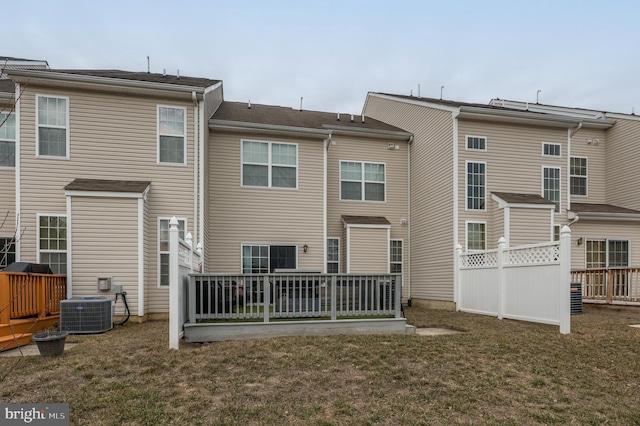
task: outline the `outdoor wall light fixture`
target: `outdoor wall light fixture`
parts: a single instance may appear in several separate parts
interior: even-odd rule
[[[580,236],[580,238],[578,238],[577,243],[578,246],[582,245],[584,241],[582,236],[581,238]]]
[[[303,252],[306,253],[307,253],[308,249],[308,245],[306,244],[304,244],[303,248]]]

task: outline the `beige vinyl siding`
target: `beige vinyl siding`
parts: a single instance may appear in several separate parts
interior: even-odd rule
[[[506,237],[507,230],[505,228],[505,209],[499,207],[499,205],[496,201],[492,200],[488,202],[491,214],[491,220],[487,224],[487,248],[492,248],[497,247],[498,240],[502,237]],[[463,249],[467,248],[463,245]]]
[[[638,160],[640,156],[640,121],[636,119],[616,119],[616,124],[607,131],[606,150],[606,203],[633,209],[640,210],[640,197],[638,197]]]
[[[193,227],[194,139],[193,103],[189,100],[179,100],[52,88],[28,85],[21,98],[21,118],[20,122],[21,142],[21,220],[25,231],[22,247],[23,261],[36,261],[36,213],[66,214],[66,201],[63,188],[76,178],[132,180],[143,180],[152,182],[147,201],[149,205],[149,256],[147,260],[149,273],[145,276],[149,300],[147,306],[148,312],[168,312],[168,290],[157,288],[157,217],[168,217],[175,216],[188,218],[188,225]],[[35,108],[36,94],[69,97],[69,109],[70,159],[35,158],[36,131]],[[187,166],[157,165],[157,105],[183,107],[186,111]]]
[[[351,226],[346,231],[348,243],[349,273],[359,273],[363,274],[382,273],[388,273],[389,269],[388,246],[389,246],[388,235],[388,230],[384,228],[363,228],[355,226]]]
[[[15,169],[0,169],[0,237],[13,237],[15,234],[15,220],[16,216],[15,201]]]
[[[138,200],[129,198],[83,197],[72,197],[71,235],[72,249],[71,258],[73,282],[73,295],[98,295],[112,298],[113,292],[97,291],[97,277],[113,277],[112,285],[117,284],[122,285],[127,294],[127,301],[133,316],[137,313],[138,301]],[[123,314],[123,306],[119,303],[115,313]]]
[[[209,174],[210,176],[210,132],[206,124],[211,116],[219,107],[223,100],[222,84],[220,87],[210,92],[205,95],[205,109],[204,113],[205,123],[202,124],[205,126],[205,139],[202,145],[204,151],[202,157],[204,160],[203,168],[204,172],[203,185],[204,200],[202,200],[203,204],[201,207],[203,210],[203,223],[201,224],[203,232],[203,241],[196,241],[196,244],[201,242],[204,255],[208,257],[211,227],[210,220],[211,216],[210,211],[211,204],[209,203],[210,185]]]
[[[572,196],[570,201],[582,203],[605,203],[605,165],[607,141],[604,130],[582,129],[571,138],[571,145],[570,149],[572,157],[587,157],[587,196]],[[600,140],[597,144],[594,143],[588,144],[586,140]]]
[[[344,225],[342,219],[342,215],[367,216],[378,216],[385,217],[391,224],[391,239],[400,239],[404,242],[408,241],[408,226],[401,224],[401,219],[408,219],[408,145],[406,141],[391,141],[384,139],[371,139],[336,136],[331,138],[337,143],[329,147],[327,162],[327,235],[342,235]],[[350,161],[370,163],[383,163],[385,167],[385,202],[373,201],[340,200],[340,165],[341,161]],[[409,266],[409,249],[408,244],[403,244],[403,257],[405,261],[403,265],[403,288],[405,296],[408,296],[407,273]],[[398,145],[398,149],[388,149],[389,142]],[[346,263],[342,263],[339,270],[347,271]],[[390,242],[386,241],[384,246],[385,254]],[[342,241],[344,247],[346,255],[346,241]],[[371,247],[372,252],[379,249]],[[343,262],[346,262],[346,257],[342,257]]]
[[[210,176],[209,188],[210,239],[207,243],[209,250],[206,266],[206,271],[241,273],[241,244],[256,245],[298,245],[297,261],[299,269],[323,270],[324,266],[323,201],[323,139],[308,139],[269,135],[248,135],[215,131],[210,134],[211,149],[209,158]],[[241,143],[243,139],[255,141],[293,143],[298,145],[298,189],[241,187]],[[304,253],[302,247],[308,245],[308,252]]]
[[[404,268],[405,272],[411,267],[411,298],[429,300],[453,301],[453,259],[455,244],[453,240],[453,120],[450,112],[369,96],[364,114],[413,133],[415,138],[411,146],[411,241],[405,240],[404,247],[410,247],[410,251],[404,253],[405,264]],[[396,238],[392,227],[392,239]],[[408,289],[406,280],[403,288]]]
[[[492,192],[505,192],[543,195],[543,184],[542,173],[543,167],[560,168],[561,200],[561,213],[555,214],[557,218],[556,222],[561,222],[566,215],[568,187],[567,174],[567,130],[563,129],[465,120],[460,120],[458,145],[460,154],[458,165],[459,188],[458,195],[460,210],[459,233],[462,240],[465,235],[465,221],[486,221],[489,225],[492,219],[491,211],[466,211],[466,161],[486,162],[486,197],[490,197]],[[541,231],[534,229],[529,229],[526,223],[520,223],[510,223],[510,234],[516,236],[516,240],[531,241],[539,237]],[[465,135],[482,135],[487,137],[486,152],[465,151],[466,141]],[[558,158],[552,157],[542,157],[542,142],[560,144],[562,156]],[[492,225],[490,233],[494,240],[486,242],[489,249],[497,247],[498,229]],[[549,241],[549,229],[545,238],[538,242]],[[460,243],[466,248],[466,240]],[[510,245],[516,244],[511,240]]]
[[[526,208],[509,207],[509,222],[510,226],[509,239],[509,246],[515,246],[529,244],[533,244],[550,241],[552,238],[551,214],[550,209]]]
[[[586,239],[593,239],[629,240],[629,267],[640,268],[640,223],[633,221],[620,221],[612,222],[580,220],[571,226],[571,269],[584,269],[586,266]],[[580,245],[577,245],[577,240],[582,237],[584,242]]]

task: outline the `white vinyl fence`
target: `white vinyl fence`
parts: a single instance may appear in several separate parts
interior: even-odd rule
[[[459,245],[456,260],[456,297],[457,309],[467,312],[520,320],[559,325],[561,334],[570,334],[570,283],[571,279],[570,260],[571,255],[570,230],[565,225],[561,232],[560,242],[554,242],[514,247],[506,247],[505,239],[500,237],[498,249],[463,253]]]

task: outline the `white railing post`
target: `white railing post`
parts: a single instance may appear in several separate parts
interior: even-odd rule
[[[330,277],[331,283],[331,297],[330,302],[331,316],[331,320],[337,320],[337,275],[334,275]]]
[[[460,300],[461,280],[460,267],[462,252],[462,246],[458,243],[455,248],[454,261],[454,302],[456,306],[456,310],[459,311],[461,306]]]
[[[198,242],[198,243],[196,246],[196,250],[199,256],[198,262],[199,261],[198,267],[198,271],[196,272],[202,273],[203,271],[203,247],[202,242]]]
[[[505,308],[506,290],[505,286],[504,271],[504,252],[506,245],[506,240],[504,237],[500,237],[498,244],[497,258],[498,280],[498,319],[503,319]]]
[[[560,279],[558,291],[560,310],[560,334],[570,334],[570,322],[571,318],[570,305],[571,262],[571,232],[569,226],[564,226],[561,231],[560,242]]]
[[[175,216],[170,220],[169,237],[169,305],[169,345],[170,349],[179,349],[180,322],[179,313],[179,293],[180,289],[179,276],[179,236],[178,221]]]
[[[394,300],[395,318],[402,318],[402,305],[401,307],[402,299],[402,274],[400,274],[396,277],[396,281],[394,291],[394,295],[395,299]]]
[[[268,276],[263,276],[263,307],[264,323],[268,323],[270,319],[269,317],[270,313],[270,304],[271,288]]]
[[[192,272],[193,270],[193,256],[194,258],[193,238],[192,233],[188,232],[185,237],[185,241],[189,248],[189,261],[188,259],[189,265],[189,271]]]

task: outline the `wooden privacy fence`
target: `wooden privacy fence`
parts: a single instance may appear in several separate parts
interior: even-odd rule
[[[58,275],[15,272],[0,272],[0,324],[8,324],[10,320],[23,318],[36,317],[40,318],[60,311],[60,301],[66,299],[67,284],[65,275]]]
[[[570,230],[565,225],[561,232],[560,242],[553,242],[515,247],[506,247],[505,238],[500,238],[497,250],[488,250],[463,253],[459,245],[457,251],[455,273],[457,310],[519,320],[559,325],[561,333],[566,334],[570,332],[570,284],[571,280],[570,267]]]
[[[571,272],[572,282],[581,282],[583,291],[582,297],[584,301],[588,302],[613,303],[631,304],[640,303],[640,268],[623,268],[594,269],[574,270]]]

